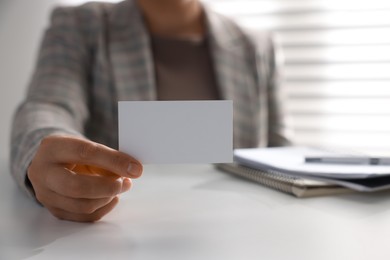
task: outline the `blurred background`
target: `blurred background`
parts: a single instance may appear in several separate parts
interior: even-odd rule
[[[390,154],[390,1],[385,0],[209,0],[203,0],[217,11],[232,17],[249,30],[255,31],[265,29],[275,31],[285,58],[284,83],[288,93],[288,113],[292,116],[295,133],[294,144],[327,146],[368,152],[378,154]],[[9,128],[13,112],[23,96],[33,68],[37,51],[43,31],[47,24],[50,12],[54,6],[80,4],[88,1],[78,0],[0,0],[0,53],[1,117],[4,123],[0,129],[0,154],[8,156]]]

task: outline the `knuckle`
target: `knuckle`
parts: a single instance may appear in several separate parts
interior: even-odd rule
[[[42,196],[44,196],[44,195],[42,191],[44,191],[46,187],[45,186],[45,176],[44,171],[40,171],[32,164],[28,167],[26,177],[26,181],[28,180],[31,184],[35,194],[35,196],[39,202],[43,203],[45,198],[46,199],[48,198]]]
[[[113,209],[116,205],[118,201],[118,199],[116,196],[111,202],[102,208],[100,208],[104,210],[97,210],[93,213],[89,215],[88,216],[90,222],[95,222],[100,220]]]
[[[83,191],[85,188],[83,183],[77,180],[72,180],[67,183],[66,191],[67,195],[73,198],[78,198],[82,197],[83,193],[84,193]]]
[[[51,135],[44,137],[41,141],[39,146],[40,150],[44,150],[44,151],[48,149],[55,144],[55,143],[58,139],[60,137],[52,135],[50,136]]]
[[[112,197],[113,197],[117,195],[121,192],[121,188],[122,184],[117,181],[114,182],[109,185],[107,185],[107,196]]]
[[[35,190],[35,197],[37,201],[44,205],[46,205],[46,197],[42,194],[44,193],[38,192],[40,191]]]
[[[60,137],[58,136],[45,136],[41,141],[38,148],[36,155],[34,156],[34,160],[38,161],[36,162],[41,162],[46,160],[52,156],[53,155],[53,151],[56,151],[58,146],[59,146],[60,142],[59,143]]]
[[[91,214],[97,210],[97,206],[93,202],[89,202],[83,201],[85,202],[80,203],[76,209],[76,213],[83,214]]]
[[[55,208],[48,208],[48,209],[52,215],[58,219],[63,220],[67,219],[66,218],[60,210]]]
[[[90,214],[92,215],[88,215],[88,217],[86,219],[87,222],[96,222],[102,219],[104,215],[105,214]]]
[[[40,146],[42,147],[45,147],[51,144],[53,140],[53,137],[52,136],[48,136],[44,138],[41,140]]]
[[[79,148],[78,149],[78,154],[81,159],[85,160],[89,160],[95,157],[97,154],[99,150],[99,146],[97,145],[99,144],[86,142],[87,143],[80,144]]]
[[[31,183],[35,182],[35,178],[36,174],[35,175],[36,170],[35,168],[35,164],[33,161],[27,169],[27,176]]]

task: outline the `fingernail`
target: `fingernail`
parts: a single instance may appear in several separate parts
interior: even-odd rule
[[[130,176],[134,178],[138,178],[141,175],[142,171],[142,165],[140,164],[134,163],[130,163],[128,167],[127,168],[127,172]]]
[[[133,177],[138,177],[139,167],[138,165],[134,163],[130,163],[127,170],[128,174]]]
[[[130,163],[127,170],[128,173],[131,174],[131,172],[133,168],[133,167],[132,163]]]

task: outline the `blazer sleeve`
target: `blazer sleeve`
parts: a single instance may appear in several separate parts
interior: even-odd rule
[[[42,139],[48,135],[57,134],[63,134],[83,137],[83,130],[85,122],[88,118],[88,76],[89,58],[87,45],[79,25],[79,18],[73,7],[58,8],[53,11],[49,28],[45,31],[39,53],[35,70],[29,85],[26,97],[20,105],[14,115],[11,134],[10,169],[13,176],[21,188],[29,194],[34,195],[32,187],[26,175],[27,169],[39,146]]]

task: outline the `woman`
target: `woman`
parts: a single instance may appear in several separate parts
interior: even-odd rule
[[[234,104],[234,147],[274,146],[285,144],[287,140],[283,114],[280,103],[274,47],[269,37],[265,34],[258,37],[256,42],[230,20],[207,9],[198,0],[127,0],[117,4],[91,3],[77,7],[57,8],[53,13],[50,26],[46,32],[42,44],[37,66],[26,98],[15,115],[12,134],[11,170],[18,183],[58,218],[74,221],[96,221],[112,210],[118,202],[118,194],[130,190],[132,178],[140,177],[143,165],[129,155],[117,151],[117,100],[159,100],[232,99]]]

